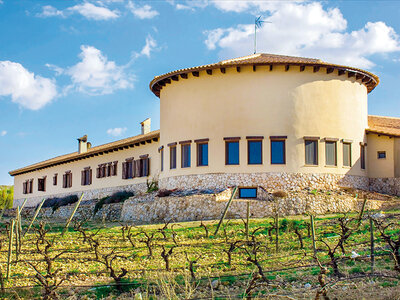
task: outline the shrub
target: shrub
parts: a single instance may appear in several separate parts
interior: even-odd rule
[[[13,204],[13,194],[14,190],[13,186],[0,186],[0,209],[2,209],[8,202],[8,207],[6,208],[12,208]]]
[[[51,207],[54,213],[58,208],[62,206],[66,206],[74,203],[78,201],[78,199],[79,199],[77,195],[72,195],[68,196],[60,198],[54,197],[56,198],[49,198],[45,200],[42,207]]]
[[[101,199],[99,199],[101,200],[95,204],[93,215],[94,215],[106,204],[119,203],[123,202],[127,199],[135,195],[134,194],[133,192],[121,191],[122,192],[117,192],[115,193],[110,196],[105,197]]]
[[[153,178],[151,181],[147,180],[146,181],[147,189],[146,193],[150,193],[156,191],[158,191],[159,187],[158,189],[158,182],[157,180]]]

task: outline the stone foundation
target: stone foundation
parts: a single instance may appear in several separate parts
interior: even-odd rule
[[[121,220],[131,222],[137,224],[156,223],[170,220],[175,222],[214,219],[219,219],[225,208],[230,195],[229,192],[216,195],[195,195],[183,197],[157,197],[154,195],[147,195],[143,197],[133,197],[125,201],[121,213]],[[250,210],[252,218],[261,218],[273,216],[277,207],[281,216],[297,215],[309,213],[320,214],[354,211],[360,211],[363,200],[350,194],[339,191],[321,191],[314,193],[307,191],[289,192],[289,197],[275,201],[267,191],[264,195],[265,199],[250,200],[238,199],[234,199],[228,211],[227,218],[246,218],[247,202],[250,202]],[[391,209],[400,207],[400,201],[390,201],[368,200],[366,209]]]
[[[163,178],[159,180],[159,184],[160,188],[172,189],[176,188],[185,189],[216,188],[225,188],[231,186],[261,186],[267,189],[291,191],[299,191],[305,188],[316,189],[336,189],[340,187],[350,187],[367,190],[369,184],[368,177],[348,175],[324,174],[288,173],[231,173],[229,174],[223,173],[212,174],[190,175]]]
[[[53,198],[57,197],[59,198],[72,195],[78,195],[79,198],[83,191],[84,195],[83,200],[87,200],[100,199],[104,197],[108,196],[116,192],[127,191],[137,193],[142,193],[146,191],[147,187],[146,183],[141,183],[137,184],[122,186],[112,187],[106,188],[89,190],[65,193],[56,194],[45,196],[40,196],[36,197],[28,198],[26,205],[26,207],[35,207],[45,198]],[[14,199],[13,206],[14,207],[20,206],[23,202],[24,198],[20,199]]]
[[[369,181],[369,189],[376,192],[383,193],[396,196],[400,196],[400,178],[370,178]]]

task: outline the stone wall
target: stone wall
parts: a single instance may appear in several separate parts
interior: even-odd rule
[[[162,222],[166,220],[171,220],[176,222],[185,221],[216,219],[220,218],[227,203],[229,192],[223,196],[215,195],[195,195],[183,197],[157,197],[154,195],[147,195],[144,197],[133,197],[125,201],[122,209],[121,220],[140,224]],[[295,215],[309,213],[322,214],[338,212],[359,211],[362,205],[363,200],[357,198],[350,194],[339,191],[320,192],[300,191],[289,192],[288,197],[280,200],[274,200],[269,193],[265,193],[265,199],[252,200],[234,199],[228,211],[227,218],[245,218],[247,207],[247,202],[250,202],[251,218],[260,218],[273,216],[277,207],[281,216]],[[366,209],[384,209],[400,207],[400,201],[395,202],[372,200],[368,200]]]
[[[175,188],[189,189],[204,188],[225,188],[231,186],[262,186],[267,189],[282,190],[288,190],[299,191],[305,188],[318,189],[336,189],[340,187],[352,187],[367,190],[369,183],[367,177],[348,175],[326,174],[287,173],[219,173],[217,174],[206,174],[182,176],[163,178],[159,180],[159,184],[160,188],[172,189]]]
[[[124,186],[112,187],[108,188],[96,189],[84,191],[83,201],[86,200],[100,199],[104,197],[108,196],[116,192],[127,191],[137,193],[142,193],[146,191],[147,187],[146,183],[138,183],[140,184],[135,184]],[[42,201],[44,197],[33,197],[28,199],[26,203],[26,207],[35,207]],[[59,198],[71,195],[78,195],[80,198],[82,191],[79,192],[65,193],[57,194],[46,197],[47,198],[55,198],[55,197]],[[14,199],[13,206],[14,207],[20,206],[23,203],[24,199]]]
[[[376,192],[383,193],[396,196],[400,196],[400,178],[370,178],[369,181],[369,189]]]
[[[119,221],[121,218],[121,214],[123,203],[106,204],[93,216],[94,208],[97,201],[90,201],[90,203],[81,203],[74,216],[74,219],[82,220],[89,219],[101,221]],[[75,204],[71,204],[73,205],[63,206],[54,211],[51,207],[41,209],[38,218],[50,220],[52,221],[57,220],[65,220],[69,218],[72,212],[75,207]],[[22,215],[24,219],[31,219],[35,212],[35,207],[29,207],[22,210]],[[14,208],[13,211],[9,211],[8,214],[10,216],[14,216],[16,212]]]

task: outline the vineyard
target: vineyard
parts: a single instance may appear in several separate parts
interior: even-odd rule
[[[73,221],[65,231],[65,223],[42,219],[29,226],[31,221],[22,217],[2,221],[0,236],[0,257],[1,285],[0,298],[9,299],[66,299],[127,298],[146,299],[250,299],[259,298],[306,299],[363,298],[399,299],[400,263],[400,215],[398,211],[379,213],[366,211],[362,214],[343,214],[324,216],[277,217],[268,219],[225,220],[220,227],[217,221],[208,221],[137,226],[113,223],[94,223],[90,221]]]

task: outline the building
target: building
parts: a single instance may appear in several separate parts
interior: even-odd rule
[[[367,96],[379,83],[378,77],[372,73],[355,68],[331,64],[315,59],[265,54],[257,54],[208,65],[178,70],[153,78],[149,87],[160,100],[160,130],[150,132],[150,119],[141,123],[143,134],[92,148],[86,136],[78,139],[79,148],[77,152],[54,158],[9,172],[14,177],[15,205],[28,198],[28,205],[33,206],[46,197],[58,196],[85,191],[86,197],[96,197],[121,189],[146,190],[146,180],[158,180],[161,188],[202,188],[239,186],[241,197],[256,197],[258,186],[271,189],[334,188],[341,185],[367,189],[384,187],[393,192],[396,177],[400,177],[400,119],[367,115]]]

